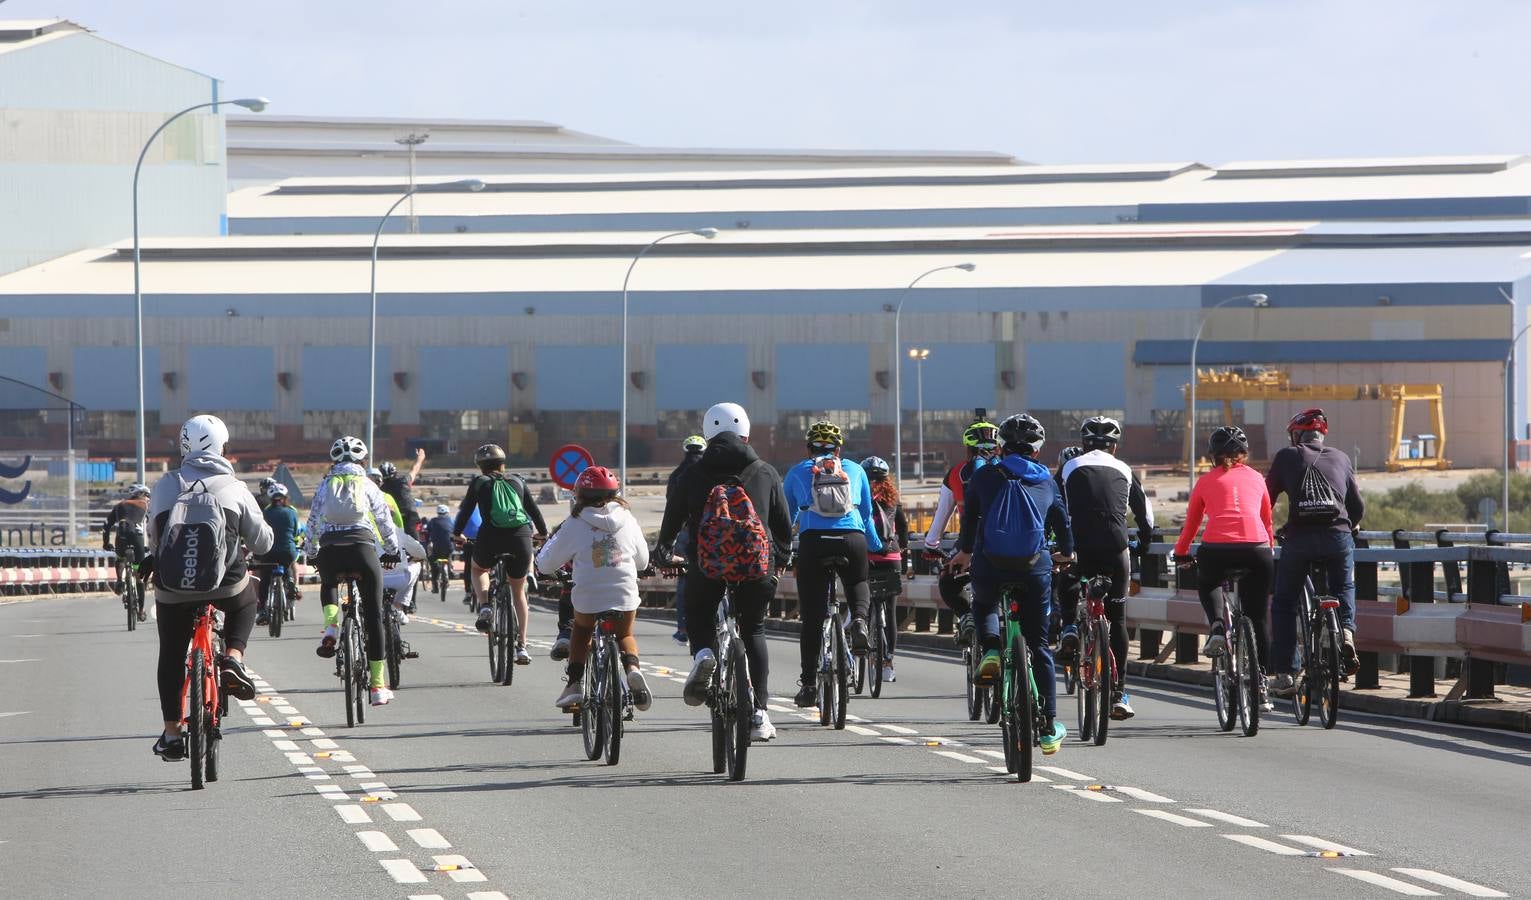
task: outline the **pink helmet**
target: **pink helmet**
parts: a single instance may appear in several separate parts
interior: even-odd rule
[[[604,467],[596,466],[589,466],[580,473],[576,482],[576,490],[603,492],[614,492],[620,489],[618,477],[610,470]]]

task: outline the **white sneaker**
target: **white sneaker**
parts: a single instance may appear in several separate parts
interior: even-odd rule
[[[407,626],[410,622],[410,616],[401,608],[396,607],[394,611],[398,623],[402,626]]]
[[[718,663],[711,648],[704,648],[696,654],[694,665],[683,686],[683,699],[688,706],[699,706],[705,703],[710,679]]]
[[[373,686],[370,691],[370,705],[375,707],[388,704],[394,697],[394,692],[388,688],[383,686]]]
[[[567,710],[580,704],[583,700],[582,685],[581,681],[577,679],[568,683],[556,701],[555,706],[563,710]]]
[[[514,661],[516,665],[530,665],[531,659],[525,647],[523,646],[516,649]]]
[[[896,673],[894,667],[891,665],[886,665],[883,667],[882,678],[883,682],[891,683],[896,682]]]
[[[638,668],[628,670],[627,675],[628,686],[631,694],[634,707],[639,711],[646,711],[650,708],[652,701],[652,695],[642,672]]]
[[[757,742],[766,742],[776,737],[776,731],[765,710],[754,710],[752,721],[751,740]]]

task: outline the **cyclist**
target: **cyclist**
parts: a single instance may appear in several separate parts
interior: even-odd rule
[[[1354,556],[1353,530],[1359,528],[1365,509],[1349,456],[1339,451],[1329,453],[1324,445],[1329,425],[1322,409],[1314,408],[1297,413],[1288,423],[1289,446],[1277,452],[1265,481],[1272,502],[1285,491],[1289,502],[1287,521],[1283,529],[1282,552],[1277,566],[1272,610],[1275,681],[1271,692],[1278,696],[1289,696],[1295,691],[1296,649],[1296,618],[1305,577],[1314,566],[1321,566],[1327,578],[1327,591],[1340,600],[1341,655],[1346,674],[1354,674],[1359,666],[1354,640],[1355,615]]]
[[[789,510],[794,510],[799,542],[796,574],[799,591],[801,687],[794,701],[800,708],[817,706],[817,678],[821,629],[826,616],[831,579],[839,575],[853,618],[847,630],[854,654],[864,654],[868,646],[867,621],[870,600],[868,555],[882,552],[882,542],[875,531],[872,496],[867,476],[857,463],[840,458],[844,438],[840,427],[823,420],[811,424],[806,435],[807,458],[792,468],[785,477],[783,487]],[[827,558],[844,558],[847,564],[828,570],[820,561]]]
[[[990,461],[998,450],[998,427],[984,419],[968,425],[962,437],[967,451],[967,459],[946,474],[939,491],[936,511],[924,540],[927,557],[939,558],[946,525],[954,512],[961,517],[966,485],[975,470]],[[954,572],[944,566],[938,578],[938,589],[942,600],[958,617],[958,639],[965,644],[974,629],[969,602],[962,592],[969,580],[967,575]]]
[[[1222,426],[1211,434],[1208,451],[1214,467],[1195,483],[1183,528],[1173,552],[1176,560],[1185,564],[1190,544],[1205,517],[1207,524],[1196,556],[1197,588],[1211,631],[1202,653],[1216,657],[1226,652],[1226,639],[1216,596],[1228,570],[1241,569],[1250,573],[1238,584],[1243,612],[1251,619],[1255,633],[1257,658],[1262,670],[1261,705],[1269,708],[1264,672],[1269,671],[1266,609],[1273,568],[1271,500],[1258,473],[1246,465],[1249,443],[1244,431],[1236,426]]]
[[[975,471],[966,488],[958,552],[950,562],[956,571],[971,570],[976,628],[984,651],[974,683],[992,684],[1000,672],[1003,638],[999,631],[999,604],[1006,585],[1018,590],[1020,624],[1030,651],[1033,677],[1042,700],[1045,725],[1039,742],[1044,756],[1057,753],[1067,730],[1056,718],[1055,666],[1049,639],[1052,567],[1072,560],[1073,542],[1068,511],[1049,470],[1035,459],[1045,440],[1045,429],[1037,419],[1024,413],[1009,417],[998,427],[1002,456],[995,465],[986,465]],[[1018,480],[1039,520],[1035,527],[1053,535],[1055,552],[1038,552],[1028,570],[1003,569],[985,553],[985,516],[1000,514],[995,503],[1008,492],[1009,482]]]
[[[396,529],[403,530],[405,521],[397,500],[384,490],[382,496],[389,513],[389,517]],[[381,490],[384,481],[381,469],[377,467],[367,468],[367,476],[370,481]]]
[[[296,573],[298,518],[295,510],[291,507],[288,487],[274,481],[266,490],[268,504],[263,514],[264,520],[273,532],[273,544],[268,552],[259,556],[256,568],[260,571],[256,625],[265,626],[269,623],[268,604],[271,587],[270,568],[279,565],[284,566],[295,583]],[[295,593],[292,600],[298,599]]]
[[[162,566],[154,556],[145,558],[141,573],[174,572],[170,580],[177,585],[206,580],[217,586],[204,592],[165,586],[163,576],[155,577],[158,639],[157,683],[164,728],[152,751],[168,762],[186,759],[186,747],[180,731],[186,659],[198,607],[208,602],[226,614],[223,633],[226,655],[218,661],[223,687],[230,695],[252,701],[257,688],[243,666],[244,651],[254,625],[256,596],[239,544],[254,555],[267,552],[273,537],[248,489],[235,476],[233,467],[222,454],[230,436],[225,423],[212,415],[198,415],[184,422],[180,436],[181,466],[159,479],[151,493],[147,509],[151,543],[166,558]],[[225,552],[222,559],[196,552],[195,542],[206,535],[207,524],[197,528],[194,501],[198,494],[211,495],[224,528]],[[173,513],[185,524],[169,527]],[[221,570],[223,576],[214,583],[210,579]]]
[[[523,480],[504,472],[506,453],[497,444],[486,444],[475,450],[475,459],[481,474],[474,477],[463,498],[454,523],[454,541],[462,534],[475,508],[480,511],[481,523],[475,541],[472,564],[475,591],[480,607],[475,625],[479,631],[487,634],[491,626],[492,609],[488,605],[490,576],[500,555],[510,555],[507,573],[521,627],[521,645],[515,649],[515,663],[522,666],[531,663],[524,644],[529,622],[526,580],[533,558],[533,527],[538,537],[546,537],[547,529],[541,512]]]
[[[686,470],[700,460],[707,446],[707,440],[702,435],[693,435],[686,438],[683,443],[684,458],[671,473],[667,479],[666,498],[667,504],[676,493],[677,489]],[[676,615],[676,630],[672,638],[678,643],[684,646],[689,644],[686,623],[684,595],[687,576],[683,569],[676,581],[674,604]],[[687,537],[683,534],[676,546],[676,555],[684,557],[688,543]]]
[[[654,556],[665,561],[681,550],[688,565],[686,597],[689,645],[694,661],[682,694],[687,704],[695,706],[705,702],[708,682],[716,667],[716,615],[726,584],[708,577],[699,568],[697,533],[708,497],[716,486],[737,478],[772,543],[772,574],[763,579],[739,582],[732,587],[732,607],[746,652],[754,696],[752,740],[770,741],[777,733],[767,714],[769,662],[764,626],[766,612],[775,595],[777,579],[774,573],[785,565],[790,552],[792,521],[776,468],[761,460],[749,443],[751,425],[746,411],[736,403],[717,403],[704,415],[703,432],[708,445],[700,460],[686,470],[666,504]]]
[[[393,693],[386,685],[384,674],[385,655],[382,622],[382,568],[392,568],[401,557],[399,534],[382,491],[366,477],[362,464],[368,455],[365,443],[355,436],[342,436],[333,443],[329,455],[334,462],[315,491],[307,522],[309,559],[316,563],[320,578],[324,628],[316,654],[325,659],[335,656],[341,612],[336,594],[342,574],[355,574],[359,590],[370,676],[370,703],[376,707],[392,701]]]
[[[134,483],[128,487],[125,498],[114,505],[103,526],[103,550],[113,551],[113,538],[115,534],[117,548],[124,551],[129,545],[135,549],[134,559],[141,561],[146,558],[145,533],[145,523],[150,492],[148,487],[140,483]],[[137,615],[139,621],[146,621],[146,610],[139,608]],[[124,572],[124,578],[133,577],[131,573]]]
[[[414,535],[420,518],[412,492],[412,488],[425,462],[425,452],[423,448],[417,448],[414,464],[407,476],[401,476],[396,465],[390,461],[384,461],[378,467],[382,481],[381,486],[386,494],[392,497],[403,516],[406,534]]]
[[[428,546],[430,559],[434,568],[437,560],[442,561],[443,570],[441,577],[450,579],[452,557],[455,548],[452,539],[453,520],[451,516],[449,507],[444,504],[438,504],[435,508],[435,516],[425,524],[425,542]]]
[[[897,598],[902,592],[902,580],[909,566],[905,556],[909,543],[909,530],[907,518],[901,503],[898,488],[891,479],[889,464],[880,457],[872,456],[862,461],[861,465],[869,481],[874,503],[874,522],[883,545],[883,552],[869,556],[869,574],[871,583],[880,586],[881,592],[872,596],[872,602],[884,606],[882,644],[884,658],[871,664],[881,664],[883,668],[882,679],[887,682],[896,682],[896,674],[893,660],[897,631]]]
[[[1126,521],[1129,510],[1137,525],[1138,546],[1145,548],[1151,543],[1154,525],[1151,506],[1135,473],[1116,456],[1123,430],[1115,419],[1095,415],[1081,424],[1081,443],[1084,451],[1066,462],[1060,472],[1078,558],[1072,574],[1080,585],[1091,577],[1104,576],[1111,580],[1105,606],[1110,626],[1110,648],[1117,661],[1110,716],[1119,721],[1135,715],[1125,688],[1125,664],[1129,650],[1124,606],[1130,580],[1129,538]],[[1078,651],[1077,606],[1066,601],[1061,609],[1063,628],[1059,643],[1060,653],[1072,654]]]
[[[573,562],[573,617],[569,660],[566,669],[567,684],[554,704],[565,711],[583,701],[582,679],[597,615],[613,611],[623,613],[614,627],[634,706],[641,712],[650,708],[652,696],[640,668],[639,649],[633,630],[640,601],[638,573],[649,566],[649,551],[643,532],[624,499],[618,496],[620,484],[616,476],[605,467],[589,466],[579,474],[569,517],[555,530],[536,556],[537,571],[550,575]]]

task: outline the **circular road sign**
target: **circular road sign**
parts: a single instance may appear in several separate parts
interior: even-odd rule
[[[580,473],[594,463],[593,455],[586,449],[576,444],[568,444],[555,451],[549,463],[550,476],[555,484],[567,490],[572,490]]]

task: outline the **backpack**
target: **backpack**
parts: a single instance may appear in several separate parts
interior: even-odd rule
[[[771,543],[764,526],[742,484],[762,463],[757,460],[736,476],[730,477],[712,488],[704,504],[696,533],[696,557],[702,573],[709,579],[726,582],[760,581],[769,576],[771,557]]]
[[[327,494],[324,501],[324,519],[327,523],[342,527],[368,525],[370,510],[366,497],[366,475],[335,473],[327,475],[316,496],[322,492]]]
[[[503,475],[492,476],[489,516],[489,525],[496,528],[514,530],[529,524],[530,519],[523,506],[518,487]]]
[[[1291,498],[1291,523],[1300,526],[1326,526],[1338,519],[1345,511],[1341,500],[1316,465],[1325,449],[1321,448],[1319,452],[1304,470],[1296,495]]]
[[[893,548],[897,540],[897,531],[894,513],[874,499],[873,504],[873,522],[874,528],[885,549]]]
[[[228,527],[221,505],[202,479],[188,485],[182,478],[180,492],[170,511],[164,535],[156,554],[155,566],[160,588],[172,593],[195,595],[212,591],[220,586],[237,557],[239,546],[237,540],[230,540]]]
[[[1030,571],[1045,552],[1046,541],[1044,515],[1026,491],[1020,478],[1002,461],[997,468],[1006,476],[1006,483],[997,496],[992,507],[985,511],[983,522],[983,551],[987,559],[1000,569],[1014,571]]]
[[[855,506],[852,496],[850,481],[839,458],[827,456],[813,462],[812,488],[813,500],[810,508],[815,514],[830,519],[839,519],[848,515]]]

